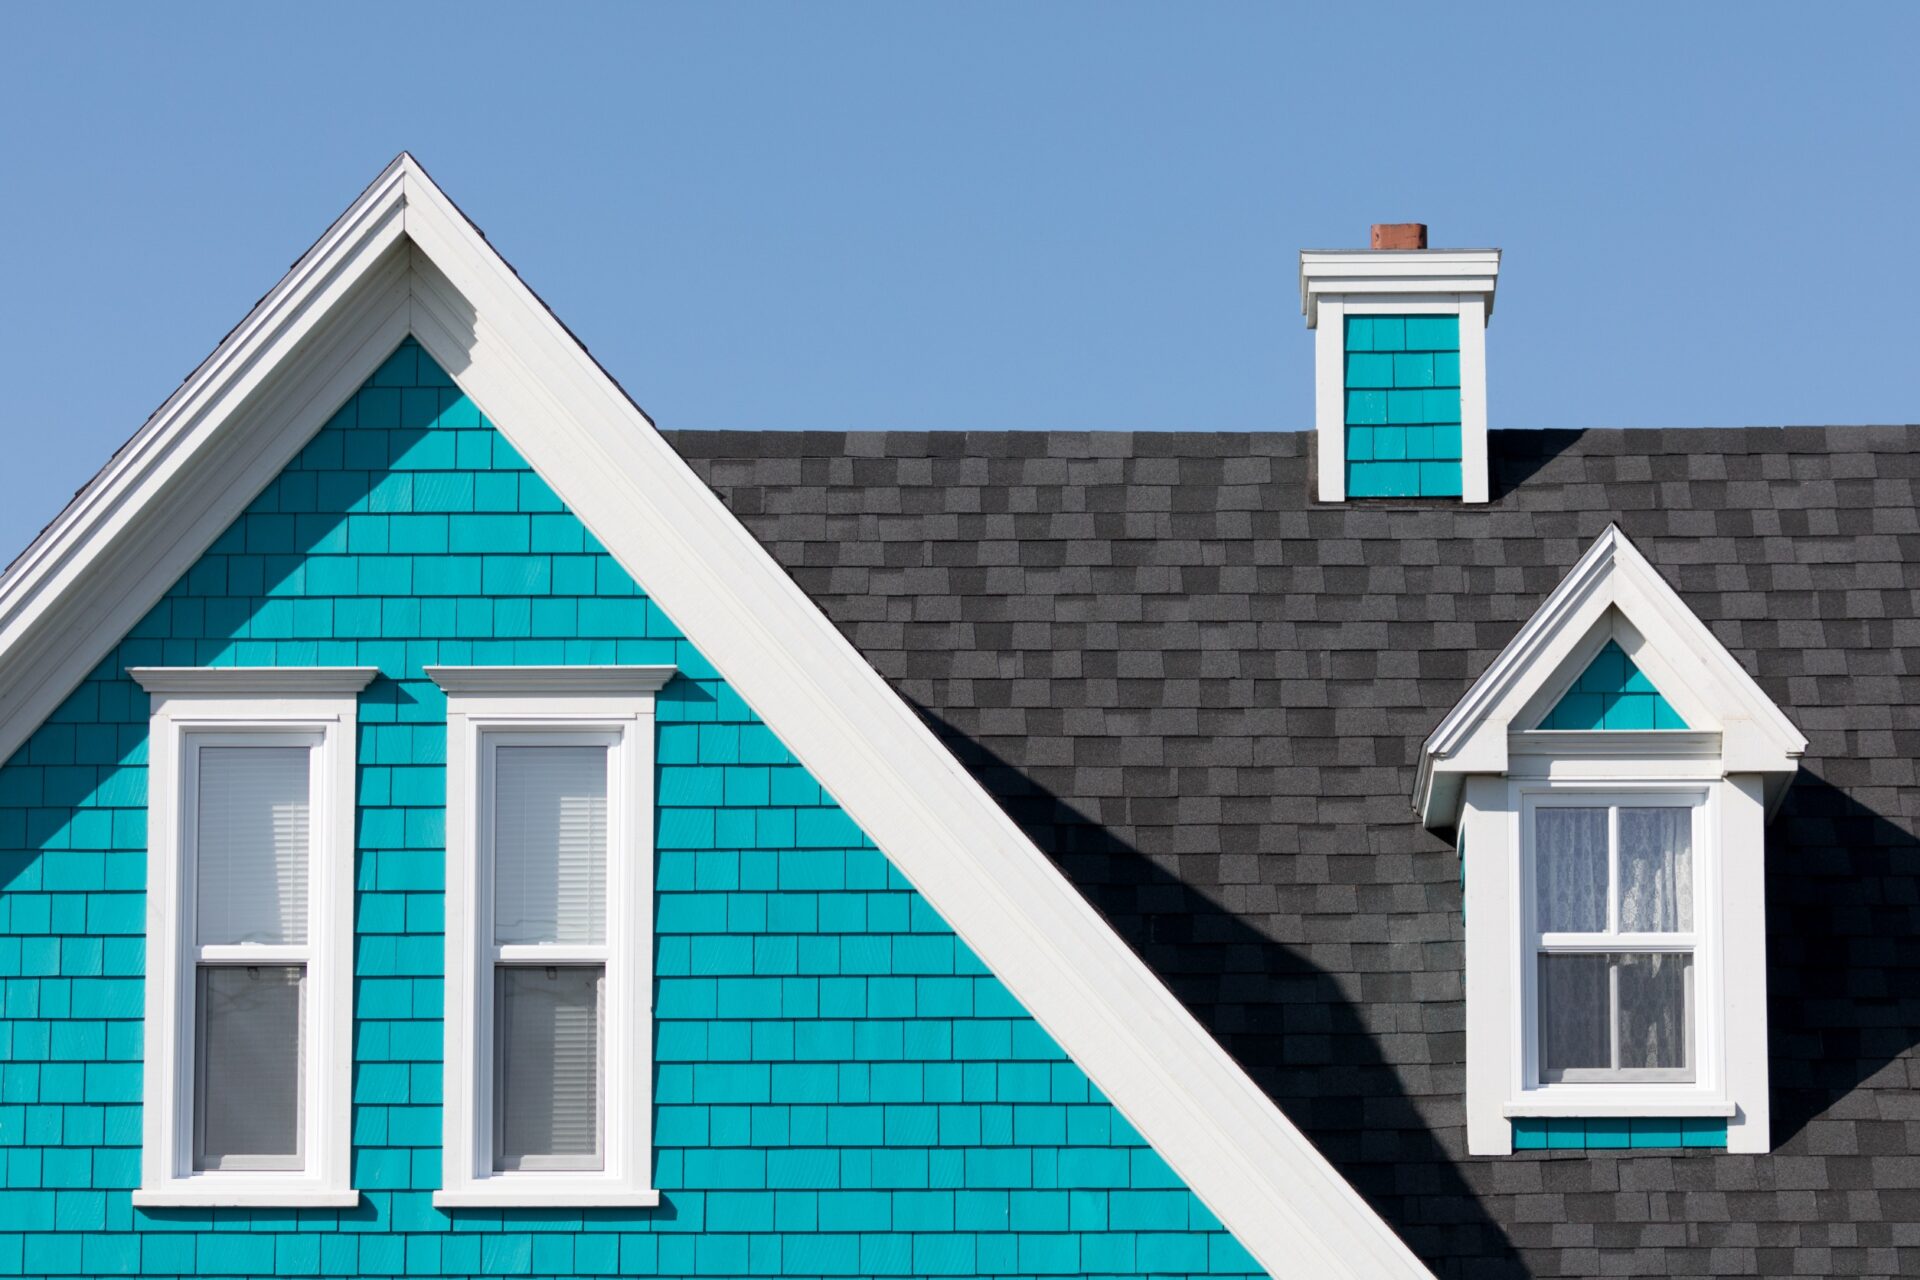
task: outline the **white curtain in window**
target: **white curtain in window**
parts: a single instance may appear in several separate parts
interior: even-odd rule
[[[1542,932],[1601,932],[1607,928],[1608,812],[1605,808],[1540,807],[1536,811],[1535,875],[1538,924]]]
[[[1690,809],[1671,807],[1623,807],[1619,811],[1620,930],[1627,932],[1671,932],[1692,930],[1692,886],[1690,844],[1692,815]]]
[[[511,966],[498,969],[496,1118],[498,1168],[595,1169],[601,1167],[599,1110],[600,1072],[600,999],[603,971],[599,966]]]
[[[309,750],[302,747],[248,746],[208,747],[198,751],[198,793],[194,818],[196,834],[196,936],[201,946],[242,943],[299,944],[307,940],[309,836]]]
[[[1540,1034],[1540,1066],[1543,1077],[1551,1080],[1561,1071],[1610,1067],[1611,1063],[1609,1028],[1608,956],[1598,954],[1547,954],[1539,957],[1538,990]]]
[[[195,1166],[204,1169],[258,1169],[300,1167],[303,1083],[302,1016],[304,968],[297,966],[201,966],[196,983]]]
[[[1691,1066],[1687,1033],[1690,955],[1650,953],[1616,955],[1618,987],[1620,1064],[1621,1068],[1685,1068]]]
[[[565,943],[598,944],[605,940],[608,748],[588,745],[500,746],[495,752],[494,807],[494,923],[497,944]]]

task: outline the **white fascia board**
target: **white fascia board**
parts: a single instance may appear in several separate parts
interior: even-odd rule
[[[1308,328],[1318,327],[1319,300],[1324,296],[1367,295],[1476,294],[1486,297],[1485,319],[1491,318],[1501,256],[1499,249],[1386,251],[1366,250],[1302,250],[1300,257],[1300,290],[1302,311]]]
[[[7,758],[271,480],[407,333],[408,271],[403,245],[404,168],[398,160],[373,183],[0,577],[0,761]]]
[[[652,424],[411,159],[403,154],[296,267],[302,289],[284,281],[123,453],[169,442],[144,489],[104,472],[76,501],[87,519],[62,519],[0,585],[0,759],[13,751],[407,333],[411,332],[882,850],[1254,1257],[1273,1274],[1354,1277],[1428,1275],[1418,1259],[1126,945],[654,429]],[[319,371],[293,396],[277,397],[276,443],[241,467],[215,446],[258,407],[241,391],[241,368],[260,386],[303,359]],[[152,510],[173,514],[162,543],[131,573],[125,527]],[[343,312],[378,267],[385,307]],[[34,661],[15,661],[37,635],[43,641]],[[56,582],[41,565],[51,559],[69,567]],[[305,350],[327,338],[324,360]]]
[[[1718,733],[1725,771],[1766,775],[1776,780],[1769,792],[1776,798],[1797,768],[1807,740],[1618,527],[1610,524],[1425,741],[1418,764],[1413,806],[1426,826],[1443,829],[1457,818],[1463,776],[1505,773],[1514,736],[1534,728],[1526,719],[1553,692],[1549,687],[1602,642],[1596,631],[1614,610],[1624,622],[1634,655],[1694,729]]]

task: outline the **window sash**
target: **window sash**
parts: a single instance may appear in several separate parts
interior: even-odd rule
[[[1570,791],[1536,797],[1522,809],[1521,834],[1528,880],[1523,899],[1526,922],[1524,1000],[1521,1011],[1525,1032],[1525,1053],[1534,1086],[1648,1083],[1692,1084],[1698,1080],[1701,1067],[1697,1057],[1703,1011],[1695,992],[1702,989],[1703,915],[1709,908],[1700,877],[1704,798],[1694,792]],[[1612,1066],[1550,1070],[1545,1066],[1544,1026],[1540,1010],[1541,968],[1544,958],[1557,955],[1625,955],[1630,954],[1687,955],[1681,1017],[1687,1066],[1675,1068],[1620,1067],[1618,965],[1608,965],[1608,996],[1604,1014]],[[1689,813],[1687,856],[1692,859],[1688,931],[1625,931],[1621,929],[1620,810],[1650,808],[1685,810]],[[1562,808],[1606,809],[1605,930],[1587,932],[1547,931],[1541,929],[1539,813]]]
[[[1539,1066],[1537,1074],[1542,1084],[1644,1083],[1692,1083],[1698,1075],[1697,1051],[1699,1011],[1695,995],[1697,965],[1691,948],[1675,948],[1661,952],[1643,953],[1615,947],[1580,951],[1540,951],[1535,961],[1534,1003],[1529,1015],[1533,1026],[1533,1047]],[[1627,958],[1633,956],[1686,957],[1687,963],[1682,970],[1679,1025],[1682,1037],[1683,1065],[1673,1067],[1621,1066],[1623,1043],[1623,1010],[1620,989],[1621,964],[1606,964],[1606,990],[1602,1012],[1604,1036],[1608,1047],[1609,1066],[1547,1067],[1544,1041],[1548,1030],[1539,1006],[1543,999],[1545,959],[1551,956],[1582,955]]]
[[[474,879],[477,937],[475,1006],[486,1038],[476,1046],[479,1075],[475,1097],[475,1135],[481,1142],[475,1172],[491,1180],[522,1180],[544,1184],[555,1179],[604,1179],[613,1176],[615,1160],[635,1158],[620,1150],[612,1126],[614,1100],[608,1095],[613,1077],[609,1057],[630,1040],[622,1012],[629,1002],[612,932],[628,926],[616,906],[618,860],[626,855],[629,798],[624,784],[629,731],[524,724],[481,727],[477,734],[477,794],[471,808],[476,818]],[[497,942],[496,878],[499,868],[496,834],[500,750],[529,747],[590,747],[605,751],[605,844],[598,868],[601,924],[594,941]],[[505,1155],[503,1073],[509,1048],[503,1042],[503,969],[540,966],[599,968],[595,1089],[596,1152],[590,1159],[567,1154]],[[632,1068],[650,1078],[652,1063],[637,1063]]]
[[[308,1070],[311,1036],[306,1027],[308,975],[305,963],[281,965],[201,964],[194,967],[194,1034],[192,1048],[193,1131],[191,1167],[196,1171],[301,1171],[305,1166],[307,1148]],[[296,975],[293,984],[293,1018],[291,1152],[209,1152],[211,1134],[218,1131],[213,1120],[241,1120],[230,1109],[261,1102],[261,1091],[276,1084],[274,1066],[285,1068],[285,1064],[259,1063],[268,1069],[244,1079],[239,1074],[216,1082],[209,1059],[214,1047],[208,996],[216,976],[238,972],[253,973],[269,968]],[[272,1053],[286,1029],[276,1028],[268,1043],[251,1046],[257,1058]],[[219,1109],[209,1106],[209,1096],[222,1100]],[[244,1068],[250,1064],[227,1061],[223,1066]],[[230,1051],[224,1057],[239,1057]]]
[[[607,1149],[607,970],[605,964],[528,964],[494,965],[494,1070],[491,1106],[493,1121],[493,1164],[496,1173],[529,1172],[601,1173],[605,1170]],[[516,1100],[510,1095],[515,1082],[512,1073],[514,1050],[525,1045],[528,1038],[509,1028],[508,984],[502,981],[503,974],[549,973],[569,969],[592,975],[593,1003],[591,1030],[594,1056],[592,1073],[593,1107],[591,1152],[525,1152],[510,1155],[511,1134],[519,1117],[510,1114],[514,1101],[529,1107],[543,1100],[536,1095]],[[547,1102],[566,1090],[557,1069],[543,1080],[552,1086]],[[533,1064],[536,1068],[561,1064],[560,1044],[554,1042],[552,1062]],[[565,1126],[557,1115],[549,1126],[555,1132]],[[558,1027],[553,1040],[561,1039]]]
[[[313,1095],[319,1075],[310,1061],[317,1049],[321,1010],[313,999],[314,907],[327,890],[324,767],[325,732],[230,727],[182,730],[181,767],[178,796],[181,818],[179,922],[179,1040],[174,1049],[179,1065],[181,1132],[174,1158],[178,1175],[241,1173],[306,1174],[316,1142],[321,1100]],[[306,755],[307,789],[305,875],[297,912],[297,940],[201,943],[202,852],[205,753],[255,749],[273,751],[302,750]],[[209,1105],[203,975],[208,969],[238,966],[299,969],[301,976],[297,1006],[298,1027],[295,1150],[292,1154],[237,1153],[210,1159],[205,1152]],[[287,885],[276,896],[285,912]],[[283,849],[259,851],[277,860]]]

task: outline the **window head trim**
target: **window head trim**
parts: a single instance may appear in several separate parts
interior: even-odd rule
[[[352,960],[355,769],[358,693],[378,674],[375,668],[129,668],[129,673],[152,697],[149,752],[146,1028],[141,1186],[132,1193],[138,1207],[352,1207],[360,1200],[351,1183]],[[299,945],[197,945],[192,894],[194,805],[188,800],[200,750],[221,745],[301,745],[310,749],[307,941]],[[300,1168],[194,1169],[195,1033],[192,988],[203,965],[276,964],[295,959],[305,967],[301,1026],[308,1039],[302,1056]]]
[[[443,1111],[443,1186],[433,1196],[440,1208],[523,1206],[656,1206],[651,1149],[654,694],[676,673],[672,666],[547,668],[427,668],[427,674],[448,696],[445,1084]],[[596,944],[495,944],[491,887],[493,851],[486,820],[494,753],[503,745],[586,743],[608,747],[609,769],[604,941]],[[600,1024],[600,1169],[496,1168],[495,1084],[496,966],[531,962],[604,964]]]

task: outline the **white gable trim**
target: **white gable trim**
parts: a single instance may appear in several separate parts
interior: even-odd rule
[[[1776,804],[1807,745],[1803,735],[1616,525],[1610,525],[1426,740],[1419,763],[1413,803],[1425,826],[1451,827],[1459,815],[1465,777],[1506,774],[1512,733],[1533,727],[1609,636],[1616,639],[1695,731],[1717,731],[1727,773],[1756,773],[1768,777],[1769,808]]]
[[[873,840],[1265,1268],[1277,1275],[1364,1277],[1425,1275],[1419,1261],[1167,990],[694,473],[410,157],[401,155],[0,581],[0,759],[11,754],[404,335],[411,331]]]

